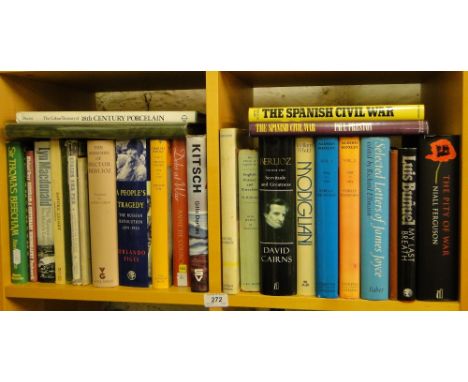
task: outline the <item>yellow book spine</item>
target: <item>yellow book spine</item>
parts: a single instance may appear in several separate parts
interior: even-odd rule
[[[330,122],[337,121],[386,121],[409,120],[424,120],[424,105],[414,104],[416,105],[361,105],[339,106],[296,106],[274,107],[255,107],[249,108],[249,122],[313,122],[326,121]]]
[[[359,298],[360,294],[360,142],[359,137],[340,137],[339,140],[339,294],[341,298]]]
[[[307,137],[298,137],[295,144],[296,146],[296,217],[297,261],[297,294],[304,296],[315,296],[315,148],[313,138]]]
[[[152,236],[151,253],[153,287],[160,289],[169,288],[172,284],[172,251],[171,196],[171,167],[170,144],[168,140],[150,140],[150,147],[151,195],[151,232]]]

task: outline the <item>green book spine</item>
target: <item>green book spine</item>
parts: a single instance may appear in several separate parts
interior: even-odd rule
[[[8,176],[9,190],[8,189],[9,199],[10,235],[11,271],[11,281],[14,283],[23,283],[28,282],[29,278],[28,242],[27,235],[28,230],[27,221],[27,203],[25,169],[25,152],[20,142],[9,142],[7,146]]]

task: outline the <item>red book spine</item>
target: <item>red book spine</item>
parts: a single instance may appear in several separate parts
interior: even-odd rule
[[[28,247],[29,255],[30,281],[34,282],[38,282],[37,253],[37,237],[36,208],[35,175],[34,150],[28,150],[26,153],[26,171],[27,193],[28,224]]]
[[[186,144],[185,139],[174,139],[171,152],[173,166],[172,171],[172,212],[173,234],[173,282],[176,287],[190,287],[188,226],[188,210],[187,187],[187,167]]]

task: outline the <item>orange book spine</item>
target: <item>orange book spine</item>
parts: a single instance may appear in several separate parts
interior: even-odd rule
[[[172,148],[171,152],[172,160],[172,209],[173,231],[173,282],[176,287],[185,287],[190,286],[189,267],[188,221],[187,179],[186,143],[184,139],[175,139],[172,143]]]
[[[359,298],[360,294],[360,142],[359,137],[340,137],[339,140],[339,294],[341,298]]]
[[[398,284],[398,277],[397,273],[398,263],[398,193],[398,149],[391,149],[390,166],[390,241],[389,245],[390,249],[390,274],[389,272],[390,284],[389,297],[393,300],[397,300]]]

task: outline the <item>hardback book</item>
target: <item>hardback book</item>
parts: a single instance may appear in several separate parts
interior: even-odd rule
[[[151,250],[153,287],[165,289],[169,288],[172,284],[172,240],[171,197],[171,155],[170,142],[166,140],[150,140],[151,182],[151,235],[152,239]]]
[[[339,140],[339,296],[342,298],[351,298],[358,299],[360,296],[360,137],[340,137]]]
[[[460,195],[459,186],[459,162],[460,158],[459,143],[459,136],[447,135],[445,136],[427,136],[419,138],[418,147],[418,186],[418,197],[417,214],[418,220],[417,243],[417,285],[416,294],[418,300],[457,300],[459,293],[459,199]]]
[[[172,198],[171,202],[172,210],[172,217],[173,235],[172,239],[173,253],[173,284],[177,287],[190,287],[189,266],[188,222],[187,166],[186,143],[185,139],[176,139],[172,141],[171,148],[172,176]]]
[[[361,208],[360,226],[361,234],[361,298],[369,300],[387,300],[389,296],[389,221],[390,177],[389,171],[390,167],[390,139],[386,137],[362,137],[361,142],[361,198],[360,202]]]
[[[389,276],[390,280],[389,291],[389,298],[392,300],[397,300],[398,296],[398,189],[399,185],[398,170],[398,148],[391,148],[390,157],[390,240],[389,244],[390,258]]]
[[[220,145],[220,175],[221,197],[221,222],[222,244],[222,270],[223,292],[229,294],[237,294],[240,290],[240,263],[239,240],[239,222],[238,189],[238,153],[239,149],[248,147],[248,137],[247,130],[243,130],[238,128],[222,128],[219,133]]]
[[[73,124],[130,124],[167,123],[189,123],[204,122],[206,118],[204,114],[196,111],[24,111],[16,113],[16,123],[47,124],[55,123],[66,124],[64,123]]]
[[[239,232],[240,282],[242,291],[260,291],[260,269],[259,246],[256,244],[259,243],[259,191],[258,187],[259,170],[258,151],[254,149],[240,149],[238,153],[238,176],[239,190],[238,194],[239,200]]]
[[[187,150],[187,173],[188,195],[188,212],[189,234],[190,287],[192,292],[207,292],[209,288],[208,270],[208,216],[207,173],[206,150],[206,134],[199,135],[187,135],[186,142]]]
[[[149,174],[148,167],[148,149],[146,140],[133,139],[131,140],[119,140],[115,142],[116,159],[117,226],[118,232],[119,285],[127,286],[148,287],[150,283],[149,257],[150,253],[148,214],[150,213],[148,202],[149,198],[148,191]]]
[[[34,150],[28,148],[26,152],[26,177],[27,199],[28,236],[29,266],[29,280],[32,282],[38,282],[37,249],[37,234],[36,211],[36,197],[35,192],[36,188],[35,169]]]
[[[50,141],[34,141],[35,168],[36,188],[35,194],[36,198],[37,238],[38,272],[38,281],[43,282],[55,282],[55,263],[54,242],[53,219],[52,193],[51,176],[51,164]]]
[[[116,157],[115,142],[110,140],[91,140],[87,141],[88,157],[89,218],[90,222],[92,273],[93,285],[97,287],[112,287],[117,286],[119,282],[118,259],[117,211],[116,188]]]
[[[92,283],[91,251],[90,244],[89,208],[88,189],[88,165],[86,153],[86,145],[84,141],[80,147],[77,164],[78,170],[78,199],[79,229],[80,249],[82,285],[87,285]]]
[[[296,209],[295,196],[296,188],[295,137],[261,137],[259,143],[259,202],[261,214],[260,229],[260,293],[267,295],[295,295],[297,290],[296,228]]]
[[[371,136],[381,135],[386,136],[390,135],[429,134],[429,126],[427,121],[417,120],[406,120],[398,121],[394,120],[388,121],[370,121],[336,122],[254,122],[249,123],[249,131],[251,136],[285,135],[300,136],[308,136],[325,135],[332,136],[336,135],[341,136],[364,136],[373,135]]]
[[[417,148],[409,147],[405,147],[398,150],[398,176],[399,180],[398,187],[398,288],[398,300],[409,301],[414,300],[416,296],[416,279],[417,257],[417,155]]]
[[[61,140],[54,139],[50,141],[51,171],[51,184],[53,212],[53,231],[55,255],[55,280],[56,284],[65,284],[72,281],[71,241],[69,199],[69,195],[67,181],[67,161],[66,150]]]
[[[415,105],[359,105],[337,106],[295,106],[273,107],[253,107],[249,108],[249,122],[313,122],[326,121],[330,122],[339,121],[387,121],[410,120],[424,120],[424,104]]]
[[[315,191],[315,148],[314,139],[310,137],[298,137],[295,139],[296,177],[296,216],[297,270],[297,294],[304,296],[315,296]]]
[[[316,142],[316,253],[316,293],[317,297],[329,298],[337,298],[339,289],[338,279],[339,263],[339,230],[339,223],[338,219],[339,215],[339,200],[338,187],[339,175],[338,171],[339,157],[339,144],[337,137],[317,137]]]
[[[29,263],[28,240],[27,204],[25,151],[22,143],[16,141],[7,143],[8,182],[8,184],[10,229],[11,277],[12,283],[25,283],[29,281]]]

